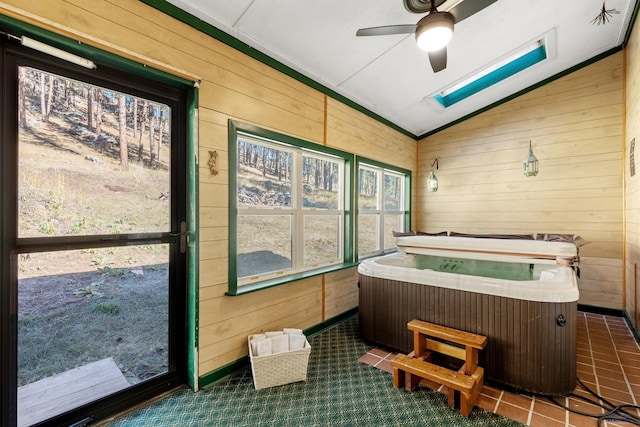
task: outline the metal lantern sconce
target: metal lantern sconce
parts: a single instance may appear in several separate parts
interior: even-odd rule
[[[539,170],[539,164],[538,160],[534,155],[532,151],[531,142],[530,140],[530,146],[529,151],[527,157],[523,161],[523,171],[524,175],[528,177],[537,175]]]
[[[434,173],[433,166],[435,165],[437,171],[439,165],[438,163],[438,159],[436,158],[432,164],[431,166],[432,168],[429,175],[427,179],[427,188],[429,192],[436,192],[438,189],[438,180]]]

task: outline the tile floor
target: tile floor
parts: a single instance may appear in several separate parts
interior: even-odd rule
[[[624,319],[620,317],[578,312],[577,367],[578,378],[589,388],[614,405],[627,404],[640,405],[640,348]],[[487,410],[510,418],[532,427],[569,427],[598,426],[597,419],[578,414],[561,408],[545,397],[517,394],[491,386],[485,385],[477,405]],[[557,402],[581,412],[597,414],[604,414],[606,410],[582,400],[578,396],[596,399],[579,384],[573,395],[556,398]],[[394,354],[382,349],[374,348],[360,358],[362,362],[392,373],[390,361]],[[604,421],[601,426],[626,426],[639,425],[621,421]],[[636,416],[640,416],[640,410],[633,408],[628,411]]]

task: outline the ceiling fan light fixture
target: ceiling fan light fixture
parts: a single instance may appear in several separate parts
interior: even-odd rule
[[[424,17],[418,22],[415,36],[418,47],[423,50],[429,52],[440,50],[448,44],[452,37],[455,20],[453,14],[446,12],[434,12]]]

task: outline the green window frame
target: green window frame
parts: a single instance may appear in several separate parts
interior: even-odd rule
[[[238,295],[344,268],[354,266],[352,210],[354,155],[297,138],[236,121],[229,120],[229,284],[228,295]]]
[[[411,171],[387,164],[358,156],[356,163],[357,175],[356,189],[357,221],[357,232],[356,243],[358,258],[361,259],[397,251],[393,231],[402,232],[409,231],[411,224]]]

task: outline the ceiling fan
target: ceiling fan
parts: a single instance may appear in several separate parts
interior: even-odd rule
[[[415,33],[416,40],[418,47],[427,51],[433,71],[438,72],[446,68],[447,56],[446,46],[451,38],[453,33],[454,25],[485,8],[498,0],[403,0],[405,8],[410,12],[418,14],[430,12],[415,24],[382,26],[359,29],[355,36],[371,36],[405,34]],[[444,4],[446,11],[438,11],[437,8]]]

